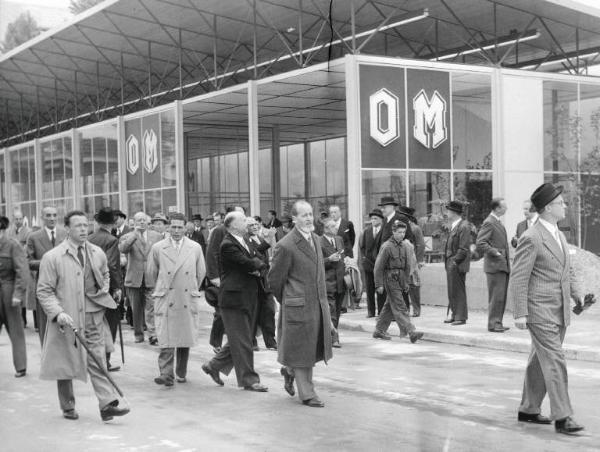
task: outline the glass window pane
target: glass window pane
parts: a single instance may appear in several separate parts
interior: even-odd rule
[[[481,225],[483,221],[489,214],[489,208],[492,197],[492,173],[463,172],[454,172],[454,199],[466,203],[466,209],[465,218],[477,227]]]
[[[81,178],[81,182],[82,194],[86,195],[93,194],[93,175],[92,152],[92,139],[82,139],[80,140]]]
[[[34,147],[30,146],[28,150],[29,170],[28,180],[29,184],[29,192],[31,200],[37,200],[36,187],[36,174],[35,167],[36,169],[35,152]]]
[[[129,210],[128,214],[128,218],[132,217],[136,213],[144,210],[144,199],[143,192],[128,192],[127,197],[128,195],[128,208]]]
[[[161,190],[155,190],[144,191],[144,198],[145,210],[151,217],[156,213],[160,212],[164,213],[163,209],[162,204]]]
[[[470,73],[452,73],[452,105],[454,169],[492,169],[492,134],[491,111],[491,75]]]
[[[48,141],[41,144],[42,164],[43,189],[42,191],[43,195],[43,199],[50,199],[54,197],[53,193],[53,189],[52,164],[52,142]]]
[[[293,203],[298,199],[303,199],[306,197],[305,188],[305,175],[304,152],[304,144],[296,144],[294,145],[280,147],[280,163],[282,212],[289,212]]]
[[[106,142],[105,138],[101,137],[93,139],[93,162],[94,184],[94,192],[95,194],[108,192],[107,172],[108,174],[106,150]]]
[[[64,197],[66,177],[64,170],[65,162],[63,151],[63,139],[56,139],[52,141],[52,173],[54,189],[54,197]]]
[[[406,171],[400,170],[362,170],[362,184],[363,192],[362,207],[363,219],[367,222],[369,212],[379,204],[383,196],[393,196],[398,203],[404,204],[406,200]]]
[[[111,192],[119,192],[119,179],[118,156],[118,145],[117,140],[113,139],[107,139],[107,145],[108,173],[109,185],[108,190]]]
[[[162,173],[162,187],[176,186],[176,162],[175,139],[175,127],[174,110],[169,110],[160,114],[161,128],[161,147],[162,159],[161,163]]]
[[[576,176],[572,174],[545,174],[544,181],[565,187],[562,196],[567,204],[566,215],[565,219],[558,223],[559,228],[565,235],[567,242],[579,246],[579,239],[578,235],[579,227],[579,197]],[[589,204],[585,207],[591,207],[594,203],[594,199],[593,192],[589,192],[585,197],[585,201]],[[594,178],[584,178],[583,185],[584,186],[591,182],[595,182]]]
[[[600,85],[580,85],[580,97],[579,114],[581,122],[581,138],[580,142],[581,162],[581,171],[585,173],[596,173],[600,174]]]
[[[310,199],[314,198],[325,197],[327,194],[326,186],[327,182],[328,172],[325,150],[325,140],[321,141],[317,141],[309,144],[310,166],[309,170],[310,174],[309,195]]]
[[[577,146],[579,121],[577,110],[577,84],[571,83],[544,82],[543,86],[544,110],[543,114],[544,134],[544,170],[549,171],[577,171]]]

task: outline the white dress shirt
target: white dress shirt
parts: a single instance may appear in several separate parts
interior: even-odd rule
[[[559,237],[559,230],[557,225],[555,224],[550,223],[547,221],[541,218],[539,218],[539,222],[547,229],[554,238],[558,244],[561,251],[564,251],[562,247],[562,245],[561,241]]]

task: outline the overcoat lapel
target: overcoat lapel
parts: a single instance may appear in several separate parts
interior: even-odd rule
[[[183,236],[180,250],[178,255],[176,259],[175,267],[173,273],[175,273],[186,261],[190,257],[191,253],[191,249],[186,241],[191,239]],[[174,247],[170,247],[174,250],[175,252]]]
[[[318,263],[318,257],[316,252],[316,246],[320,246],[315,239],[315,235],[311,234],[314,246],[315,246],[315,250],[314,251],[308,242],[297,229],[294,229],[296,236],[296,243],[299,249],[310,258],[313,262]]]
[[[540,232],[542,236],[544,246],[558,259],[561,264],[564,264],[565,260],[564,245],[562,252],[556,240],[548,230],[540,223],[536,223],[536,226]]]

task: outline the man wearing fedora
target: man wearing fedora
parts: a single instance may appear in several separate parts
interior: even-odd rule
[[[471,254],[470,247],[472,241],[471,236],[471,229],[468,222],[462,218],[463,206],[461,202],[452,200],[446,206],[448,220],[450,224],[450,232],[446,243],[445,252],[445,266],[447,277],[447,287],[449,302],[449,316],[444,322],[455,326],[467,324],[468,312],[465,279],[470,267],[470,258]]]
[[[506,293],[510,269],[509,256],[509,248],[506,230],[500,219],[507,211],[506,201],[502,198],[494,198],[491,202],[491,214],[484,220],[477,237],[476,244],[477,250],[484,258],[484,271],[486,275],[488,290],[488,332],[503,333],[510,328],[503,326],[503,319],[506,303]]]
[[[109,274],[109,293],[117,304],[121,299],[122,276],[120,264],[120,253],[118,247],[118,239],[110,233],[115,225],[115,216],[111,207],[103,207],[95,214],[94,219],[97,224],[97,230],[88,237],[88,241],[102,249],[106,255]],[[107,367],[109,371],[116,371],[120,369],[120,366],[115,366],[110,363],[111,354],[114,350],[114,345],[119,324],[121,317],[118,306],[114,308],[107,307],[105,311],[105,318],[109,327],[111,339],[105,338],[106,346],[106,355]]]
[[[190,238],[201,246],[204,256],[206,253],[206,244],[204,232],[202,225],[203,217],[199,214],[193,214],[192,219],[194,226],[194,230],[192,233]]]
[[[383,307],[385,300],[383,294],[376,294],[374,278],[374,265],[377,257],[379,237],[382,231],[382,226],[383,214],[381,209],[375,208],[369,214],[371,224],[364,229],[359,238],[360,261],[365,277],[365,286],[367,297],[368,318],[374,317],[376,313],[379,315]]]
[[[563,188],[546,182],[536,189],[530,198],[539,215],[538,221],[524,232],[518,243],[508,290],[509,297],[513,304],[513,312],[516,328],[529,330],[532,342],[532,348],[526,369],[521,403],[518,414],[518,421],[549,425],[554,419],[556,433],[572,434],[583,429],[572,417],[573,411],[569,400],[566,362],[562,348],[562,344],[570,318],[570,298],[580,301],[582,297],[581,288],[571,266],[569,249],[565,237],[558,229],[557,222],[565,218],[566,205],[561,194]],[[549,397],[551,414],[550,418],[541,415],[541,404],[547,392]]]
[[[167,229],[169,222],[168,218],[163,214],[161,212],[157,212],[153,217],[151,221],[151,229],[160,234],[163,239],[169,237],[169,233]]]
[[[397,211],[399,204],[392,196],[384,196],[378,205],[381,209],[383,214],[382,232],[379,239],[378,250],[392,235],[392,225],[396,220],[400,220],[407,224],[405,238],[414,244],[414,237],[412,231],[412,229],[408,223],[406,216]]]

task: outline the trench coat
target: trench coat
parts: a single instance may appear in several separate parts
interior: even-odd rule
[[[332,356],[331,320],[326,290],[324,261],[318,236],[313,233],[314,250],[299,230],[295,228],[276,244],[268,278],[270,286],[276,298],[281,305],[281,311],[278,321],[278,361],[283,365],[291,367],[313,367],[315,363],[322,360],[326,363]]]
[[[63,311],[73,318],[73,326],[83,334],[85,326],[84,270],[67,239],[42,256],[40,265],[37,292],[38,300],[48,317],[41,359],[40,378],[46,380],[75,379],[87,381],[87,366],[85,349],[78,343],[72,330],[68,328],[61,332],[55,318]],[[90,264],[98,288],[96,293],[89,296],[95,303],[106,308],[115,309],[117,305],[109,294],[109,274],[106,255],[99,247],[88,242],[86,246],[86,262]]]
[[[148,256],[145,279],[146,286],[153,289],[152,296],[154,300],[155,326],[159,347],[164,348],[189,347],[194,346],[200,329],[199,310],[201,301],[199,288],[206,274],[205,262],[202,247],[191,239],[184,237],[178,254],[170,238],[162,240],[153,245]]]

